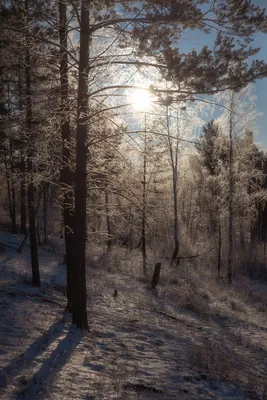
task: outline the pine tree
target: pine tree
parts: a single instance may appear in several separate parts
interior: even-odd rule
[[[78,67],[79,71],[77,94],[77,113],[76,130],[77,134],[76,153],[74,228],[74,237],[75,271],[73,279],[76,290],[74,320],[80,327],[86,327],[85,264],[86,219],[86,195],[87,139],[91,129],[87,102],[90,97],[90,103],[106,97],[105,107],[119,107],[111,101],[112,95],[118,90],[122,94],[136,86],[132,80],[129,84],[117,74],[110,74],[111,68],[132,69],[142,71],[143,67],[159,71],[159,78],[168,80],[171,84],[166,90],[156,83],[148,88],[160,101],[168,98],[170,102],[196,100],[198,95],[207,95],[228,89],[237,90],[256,79],[267,75],[267,66],[263,61],[255,60],[248,66],[248,59],[259,51],[249,46],[255,32],[266,32],[267,22],[264,10],[247,0],[222,0],[214,2],[192,1],[167,2],[146,0],[137,2],[122,1],[118,2],[114,0],[104,1],[82,0],[73,2],[66,2],[70,15],[76,14],[80,27],[80,40],[79,59],[67,49],[73,68]],[[214,44],[210,49],[205,45],[200,52],[193,50],[187,53],[180,52],[179,45],[183,29],[199,29],[209,34],[212,30],[219,31]],[[43,43],[53,52],[57,49],[64,50],[58,40],[50,37],[46,24],[41,24],[30,31],[26,28],[5,24],[1,29],[18,34],[25,35],[39,43]],[[38,1],[35,5],[39,15],[45,15],[54,25],[55,13],[52,6],[53,2]],[[103,50],[98,52],[99,33],[111,28],[116,35],[111,41],[101,42]],[[14,2],[3,1],[3,16]],[[128,54],[124,49],[132,49]],[[55,70],[50,65],[50,72]],[[207,4],[204,10],[203,3]]]
[[[198,140],[196,144],[196,148],[201,156],[203,165],[208,170],[211,175],[215,175],[217,164],[218,158],[217,149],[217,145],[216,140],[218,139],[220,132],[219,125],[213,120],[203,127],[203,132]]]
[[[219,183],[220,175],[220,164],[225,162],[227,156],[220,145],[219,145],[222,133],[219,125],[213,120],[212,120],[203,127],[203,131],[196,144],[196,148],[200,157],[201,164],[204,168],[206,173],[204,174],[205,178],[204,182],[207,198],[205,201],[209,215],[209,221],[212,231],[212,235],[217,234],[217,264],[218,278],[220,278],[221,268],[221,248],[222,244],[221,225],[221,202],[220,200],[222,196]]]

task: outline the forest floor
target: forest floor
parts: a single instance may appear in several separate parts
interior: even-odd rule
[[[21,255],[10,247],[2,246],[0,256],[0,400],[19,399],[37,400],[82,399],[88,400],[113,399],[129,400],[136,399],[262,399],[266,399],[267,349],[266,288],[262,285],[245,281],[237,287],[228,288],[224,283],[218,283],[208,275],[201,276],[193,266],[180,267],[179,273],[165,269],[157,292],[151,290],[149,283],[128,268],[122,271],[115,268],[112,256],[99,258],[97,265],[91,262],[87,270],[88,314],[90,332],[84,333],[72,326],[70,315],[65,313],[65,265],[61,263],[62,255],[56,253],[48,245],[40,249],[40,270],[43,284],[41,290],[31,287],[30,278],[29,245],[27,243]],[[22,239],[21,235],[11,235],[1,231],[0,241],[17,248]],[[113,298],[114,288],[118,290],[118,298]]]

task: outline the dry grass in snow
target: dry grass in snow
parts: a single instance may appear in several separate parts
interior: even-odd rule
[[[149,280],[143,279],[139,252],[116,248],[108,254],[92,254],[88,261],[88,311],[90,332],[85,334],[71,326],[70,315],[65,315],[65,265],[60,263],[62,256],[45,248],[40,250],[41,272],[44,281],[42,291],[30,288],[29,279],[30,275],[29,250],[27,246],[22,256],[9,249],[1,254],[0,271],[0,398],[4,400],[15,399],[43,400],[74,399],[203,399],[265,399],[266,388],[265,384],[267,351],[267,327],[264,305],[267,299],[265,287],[244,280],[232,288],[217,282],[208,269],[184,262],[175,270],[163,262],[161,281],[157,291],[150,290]],[[150,257],[149,273],[151,277],[156,257]],[[114,288],[118,290],[118,297],[113,299]],[[15,237],[9,237],[9,241],[20,240]]]

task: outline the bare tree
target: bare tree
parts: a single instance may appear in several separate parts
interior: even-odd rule
[[[80,45],[80,49],[78,94],[76,144],[76,159],[75,182],[75,200],[74,223],[74,239],[75,269],[72,275],[73,283],[72,309],[73,313],[73,321],[80,329],[88,329],[86,303],[86,285],[85,262],[86,238],[86,199],[87,193],[86,186],[87,182],[86,175],[87,153],[88,127],[88,78],[89,56],[89,44],[90,40],[89,31],[89,8],[86,0],[82,0],[81,5]]]
[[[33,142],[32,119],[32,100],[31,77],[31,65],[30,46],[30,42],[28,38],[26,38],[25,72],[26,92],[26,123],[28,139],[27,169],[29,182],[28,183],[28,199],[29,221],[29,230],[31,250],[32,276],[32,282],[34,286],[41,286],[39,269],[38,250],[36,232],[35,207],[35,199],[33,175],[33,147],[32,140]],[[26,26],[28,25],[28,0],[25,0]]]
[[[67,309],[72,312],[72,276],[74,265],[74,215],[73,182],[71,164],[71,139],[69,115],[70,111],[69,102],[69,87],[68,70],[69,66],[68,61],[68,33],[66,5],[66,1],[59,1],[59,23],[60,53],[60,73],[61,95],[61,126],[62,148],[62,165],[61,178],[64,198],[63,203],[64,228],[65,234],[65,246],[67,270]]]

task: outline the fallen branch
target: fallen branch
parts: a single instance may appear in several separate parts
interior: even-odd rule
[[[214,248],[214,245],[212,248],[207,251],[203,252],[204,253],[188,256],[179,256],[172,261],[172,264],[176,259],[176,265],[178,265],[181,259],[182,260],[188,259],[192,259],[196,258],[201,257],[211,252]],[[171,259],[170,257],[166,259]]]

